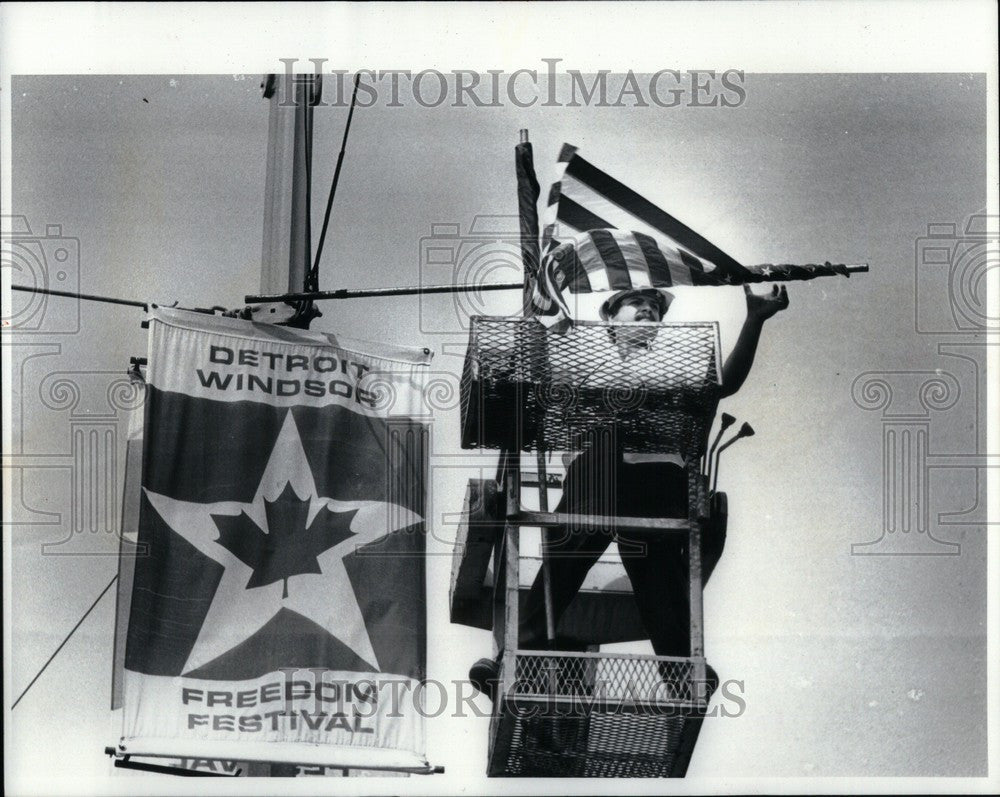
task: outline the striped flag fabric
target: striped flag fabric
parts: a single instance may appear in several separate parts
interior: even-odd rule
[[[679,285],[736,285],[754,282],[784,282],[790,280],[804,280],[869,271],[867,263],[847,265],[837,263],[775,264],[744,266],[707,239],[618,180],[581,157],[574,146],[564,143],[558,159],[564,170],[549,192],[547,222],[541,236],[544,253],[537,275],[528,274],[532,311],[545,326],[564,330],[574,317],[566,295],[637,288],[668,288]]]
[[[542,237],[543,255],[537,275],[528,274],[532,310],[546,327],[564,329],[574,317],[567,295],[655,287],[721,285],[798,280],[868,271],[867,264],[768,264],[745,266],[655,204],[580,156],[575,146],[564,144],[559,156],[563,176],[551,186]]]
[[[725,278],[719,276],[717,267],[678,248],[663,245],[645,233],[613,229],[595,229],[577,235],[549,250],[543,258],[532,296],[532,301],[539,318],[547,327],[573,316],[565,293],[615,292],[632,289],[725,284]]]
[[[543,247],[550,249],[580,233],[596,229],[618,229],[643,233],[659,241],[667,253],[676,248],[679,257],[699,260],[706,264],[708,271],[719,269],[719,281],[739,282],[750,275],[745,267],[702,236],[627,186],[590,163],[579,155],[575,146],[564,143],[559,156],[559,163],[565,165],[561,179],[552,185],[548,199],[548,222],[543,232]]]
[[[550,187],[543,239],[544,255],[531,297],[536,311],[547,327],[572,316],[563,292],[586,293],[634,288],[732,284],[748,281],[752,274],[731,256],[638,193],[581,157],[573,145],[564,144],[558,161],[565,166],[561,178]]]

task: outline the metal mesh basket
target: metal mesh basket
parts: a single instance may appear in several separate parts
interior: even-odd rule
[[[511,697],[538,697],[557,701],[584,698],[590,703],[626,708],[647,707],[655,709],[675,705],[679,702],[694,704],[704,699],[704,694],[699,695],[693,680],[693,664],[690,659],[667,657],[554,652],[542,654],[517,654]]]
[[[715,323],[672,323],[664,324],[579,322],[565,335],[550,333],[533,318],[473,317],[461,386],[462,447],[565,450],[588,448],[590,439],[611,429],[625,452],[679,452],[688,458],[701,455],[719,398],[718,328]]]
[[[501,683],[508,687],[498,704],[491,724],[490,776],[627,777],[670,777],[683,776],[710,698],[712,685],[693,680],[694,663],[689,659],[601,654],[553,654],[517,653],[512,687],[501,672]]]

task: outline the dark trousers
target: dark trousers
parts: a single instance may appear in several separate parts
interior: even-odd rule
[[[674,532],[629,532],[616,535],[612,529],[587,531],[564,527],[550,530],[548,548],[554,613],[557,622],[572,601],[589,571],[613,539],[617,541],[640,615],[657,656],[690,656],[690,627],[687,534]],[[557,512],[642,517],[687,517],[688,506],[687,470],[675,464],[665,462],[625,464],[619,454],[595,448],[579,456],[568,468]],[[520,623],[520,644],[523,649],[544,649],[546,645],[544,590],[541,570],[532,585]],[[718,561],[724,545],[725,530],[713,529],[702,534],[702,569],[705,582]]]

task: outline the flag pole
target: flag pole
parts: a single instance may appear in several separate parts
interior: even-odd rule
[[[802,281],[824,276],[841,276],[848,277],[854,273],[865,273],[869,271],[869,263],[853,264],[833,264],[828,261],[821,264],[763,264],[747,266],[748,276],[744,276],[742,282],[752,283],[765,282]]]
[[[277,75],[267,75],[262,85],[263,97],[269,104],[269,113],[260,291],[277,290],[304,292],[318,287],[312,279],[311,215],[313,127],[313,109],[321,101],[322,75],[287,75],[280,91]],[[291,305],[283,299],[279,306],[255,308],[253,312],[273,323],[308,329],[310,322],[318,313],[307,297]]]
[[[529,140],[527,129],[520,129],[519,134],[519,142],[515,149],[515,164],[517,180],[520,238],[520,245],[523,267],[523,296],[525,312],[530,312],[530,303],[531,285],[537,275],[540,260],[539,223],[537,206],[540,190],[533,163],[533,147]]]
[[[515,148],[515,162],[519,212],[520,246],[523,268],[523,284],[522,288],[523,314],[527,316],[534,315],[531,299],[532,286],[537,277],[540,260],[539,225],[537,205],[540,189],[533,163],[533,149],[527,129],[519,129],[519,142]],[[542,574],[547,641],[550,647],[554,645],[556,630],[552,589],[551,564],[548,552],[550,537],[548,528],[542,528]],[[539,507],[542,512],[548,512],[547,475],[543,440],[540,436],[536,450],[536,463],[538,474]]]

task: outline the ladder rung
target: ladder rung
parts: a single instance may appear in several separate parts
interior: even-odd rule
[[[522,471],[521,476],[521,485],[524,487],[538,487],[540,484],[538,472]],[[546,486],[550,488],[561,489],[563,479],[557,474],[547,474],[546,481]]]
[[[662,518],[624,517],[544,512],[522,510],[515,515],[508,517],[508,521],[519,526],[533,526],[548,527],[571,526],[575,529],[593,531],[609,529],[617,531],[689,531],[693,525],[688,518]]]

